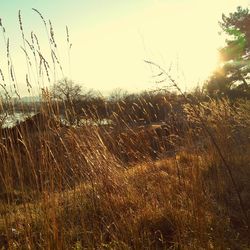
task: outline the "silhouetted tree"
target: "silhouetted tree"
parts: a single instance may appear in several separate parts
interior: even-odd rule
[[[223,14],[222,17],[222,22],[219,22],[223,32],[227,35],[226,44],[224,48],[220,49],[220,55],[223,62],[222,66],[216,70],[209,80],[207,84],[207,90],[210,95],[225,95],[233,97],[237,97],[250,96],[250,87],[249,83],[250,65],[250,16],[249,9],[244,9],[239,6],[235,12],[231,13],[227,16]]]
[[[63,78],[63,79],[58,81],[52,88],[52,94],[54,98],[61,101],[65,101],[68,103],[70,103],[81,98],[82,88],[80,85],[76,84],[71,80],[70,80],[67,78]]]

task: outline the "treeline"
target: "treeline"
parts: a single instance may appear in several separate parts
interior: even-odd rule
[[[115,90],[108,96],[104,97],[99,92],[89,91],[84,94],[80,91],[77,96],[71,96],[67,99],[63,98],[59,99],[52,95],[49,101],[47,100],[43,100],[39,102],[23,102],[16,100],[9,102],[2,101],[1,106],[1,113],[6,112],[10,114],[14,112],[38,112],[41,108],[49,105],[55,114],[61,115],[70,125],[81,125],[81,123],[92,120],[98,123],[110,123],[118,125],[149,124],[170,121],[174,122],[180,119],[183,115],[183,105],[190,103],[196,104],[200,102],[204,102],[213,99],[219,99],[222,97],[218,95],[212,96],[197,88],[193,92],[189,93],[184,96],[175,92],[170,92],[165,90],[157,91],[146,91],[139,93],[128,93],[122,90]],[[237,99],[226,97],[233,102]]]
[[[177,119],[183,115],[183,110],[182,106],[187,103],[187,97],[191,102],[196,102],[198,98],[190,98],[191,94],[185,97],[176,93],[172,93],[167,91],[145,91],[141,93],[134,94],[130,94],[121,91],[120,93],[115,95],[111,94],[110,96],[106,97],[96,94],[75,99],[71,99],[70,101],[65,100],[61,101],[62,100],[53,101],[53,105],[61,115],[63,115],[71,124],[80,125],[80,123],[91,119],[99,123],[105,122],[120,125],[128,125],[149,124]],[[202,99],[206,99],[205,95]]]

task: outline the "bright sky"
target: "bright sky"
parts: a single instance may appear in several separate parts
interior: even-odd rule
[[[131,91],[155,88],[152,77],[153,72],[149,65],[145,64],[144,60],[151,60],[167,69],[172,65],[172,74],[180,83],[182,89],[190,89],[205,80],[218,63],[218,57],[217,48],[223,44],[223,38],[218,35],[219,27],[218,22],[221,18],[221,14],[236,10],[237,5],[248,6],[250,0],[117,0],[33,0],[1,0],[0,5],[0,16],[10,38],[11,52],[20,92],[23,95],[27,94],[25,79],[27,68],[24,54],[20,48],[22,44],[21,35],[18,24],[18,9],[22,11],[23,24],[26,36],[30,41],[30,31],[36,31],[45,55],[49,58],[48,42],[46,38],[46,33],[40,18],[31,8],[37,8],[46,19],[51,19],[52,21],[59,50],[60,59],[64,69],[64,74],[88,88],[99,90],[105,93],[116,88],[122,88]],[[2,37],[0,37],[0,66],[6,76],[8,75],[7,71],[6,50]],[[70,38],[73,45],[71,50],[70,67],[66,45],[66,35],[65,28],[66,24],[69,28]],[[57,80],[61,77],[58,69]]]

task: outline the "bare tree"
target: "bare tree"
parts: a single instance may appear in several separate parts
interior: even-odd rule
[[[111,92],[109,96],[109,100],[112,102],[116,102],[124,100],[129,94],[126,90],[119,88],[114,89],[112,92]]]
[[[73,102],[78,100],[81,99],[82,88],[80,85],[76,84],[71,80],[67,78],[63,78],[63,79],[58,81],[52,88],[52,94],[55,99],[66,102],[68,104],[73,103]]]
[[[81,114],[77,112],[80,101],[81,103],[82,95],[82,88],[80,85],[76,84],[71,80],[67,78],[64,78],[60,80],[55,84],[54,85],[51,90],[52,98],[57,101],[59,102],[60,113],[64,115],[65,120],[70,124],[72,125],[76,123],[80,118]]]

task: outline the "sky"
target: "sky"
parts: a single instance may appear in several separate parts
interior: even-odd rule
[[[28,71],[33,88],[32,93],[33,95],[38,87],[33,66],[28,70],[24,52],[20,49],[23,45],[21,33],[19,28],[18,11],[21,10],[23,26],[26,38],[30,41],[30,32],[34,31],[38,36],[43,53],[49,62],[50,54],[49,45],[46,32],[41,19],[31,8],[35,8],[40,11],[46,20],[51,20],[53,27],[58,48],[57,53],[63,68],[63,75],[58,69],[56,74],[52,76],[54,82],[66,76],[87,89],[91,88],[105,93],[120,88],[133,92],[163,87],[156,84],[154,79],[155,69],[143,61],[146,60],[153,61],[170,72],[184,90],[189,90],[204,82],[219,63],[218,47],[223,46],[225,37],[219,35],[220,28],[218,22],[221,18],[222,13],[226,14],[235,10],[237,6],[249,7],[250,0],[115,0],[21,0],[1,0],[0,5],[0,17],[6,29],[6,33],[10,43],[10,51],[15,71],[19,91],[21,95],[27,95],[26,76]],[[0,67],[8,80],[8,73],[6,55],[6,46],[1,33],[0,38]],[[65,26],[68,25],[72,47],[69,54],[66,36]]]

